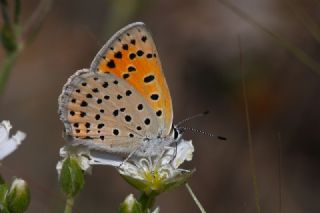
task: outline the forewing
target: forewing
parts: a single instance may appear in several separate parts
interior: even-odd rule
[[[98,53],[91,65],[91,69],[93,72],[110,73],[118,77],[123,79],[131,85],[145,100],[152,110],[151,114],[154,114],[159,127],[157,135],[164,137],[168,135],[172,126],[172,122],[173,116],[171,99],[168,87],[162,71],[160,60],[153,40],[151,35],[143,23],[134,23],[125,27],[115,34],[104,46]]]

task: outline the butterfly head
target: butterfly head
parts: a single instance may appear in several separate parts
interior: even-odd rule
[[[180,140],[182,136],[185,131],[184,129],[179,127],[180,126],[173,125],[172,130],[172,136],[174,141],[176,141]]]

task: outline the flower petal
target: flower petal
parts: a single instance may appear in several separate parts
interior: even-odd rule
[[[177,168],[185,161],[191,161],[193,156],[194,148],[191,140],[186,141],[188,140],[181,139],[178,143],[176,147],[170,147],[170,149],[161,159],[161,163],[162,165],[166,165],[172,162],[172,166],[175,168]],[[175,152],[176,150],[176,154]]]
[[[2,121],[0,124],[0,160],[4,159],[7,156],[17,149],[17,148],[21,143],[21,141],[25,139],[26,135],[24,132],[18,131],[17,132],[17,133],[10,138],[9,139],[9,134],[10,130],[12,127],[9,121]]]

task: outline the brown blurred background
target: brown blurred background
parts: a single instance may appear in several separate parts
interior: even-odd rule
[[[310,69],[265,33],[255,28],[217,1],[211,0],[152,0],[116,0],[70,1],[55,0],[35,41],[20,54],[1,99],[0,110],[1,120],[9,119],[15,128],[27,132],[27,138],[16,152],[2,162],[1,172],[8,181],[14,175],[25,179],[29,182],[32,193],[32,203],[27,212],[63,212],[65,199],[59,189],[55,167],[59,157],[59,150],[65,143],[61,136],[63,127],[57,116],[57,99],[68,77],[78,69],[88,68],[95,54],[112,34],[125,25],[137,21],[144,21],[152,32],[156,42],[173,101],[175,116],[175,122],[207,109],[212,112],[210,116],[192,121],[187,125],[228,137],[228,142],[222,142],[210,137],[189,133],[184,136],[192,140],[196,148],[193,161],[188,166],[198,169],[189,182],[207,212],[224,213],[234,213],[255,212],[255,198],[250,170],[249,151],[246,118],[242,93],[239,36],[241,41],[241,49],[246,82],[257,178],[262,212],[296,213],[320,211],[320,133],[320,74]],[[306,28],[302,14],[320,26],[320,0],[295,1],[255,0],[234,1],[235,4],[263,25],[297,46],[319,62],[320,48],[319,43]],[[76,200],[74,213],[96,212],[116,212],[121,201],[130,193],[138,193],[124,181],[112,167],[94,167],[93,174],[86,177],[85,187]],[[161,194],[157,202],[163,212],[200,212],[183,186],[175,190]],[[22,1],[22,20],[26,20],[38,5],[39,0]]]

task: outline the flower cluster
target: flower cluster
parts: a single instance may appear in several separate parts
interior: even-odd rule
[[[142,157],[132,156],[124,160],[120,155],[116,155],[91,149],[86,146],[79,145],[75,146],[69,145],[60,149],[60,155],[63,159],[57,164],[57,170],[59,174],[59,180],[62,189],[68,198],[73,197],[83,188],[83,173],[79,172],[81,170],[87,173],[91,173],[93,165],[106,165],[115,167],[123,178],[131,185],[140,191],[142,195],[139,201],[129,196],[121,206],[125,209],[127,208],[132,209],[132,204],[137,202],[139,204],[133,208],[139,208],[143,212],[150,209],[156,196],[163,192],[181,185],[185,183],[192,174],[194,170],[188,170],[179,168],[183,162],[192,160],[194,149],[191,141],[180,139],[176,146],[169,147],[157,156],[153,157],[149,156]],[[69,174],[73,171],[75,175]],[[127,213],[132,211],[123,211]]]

